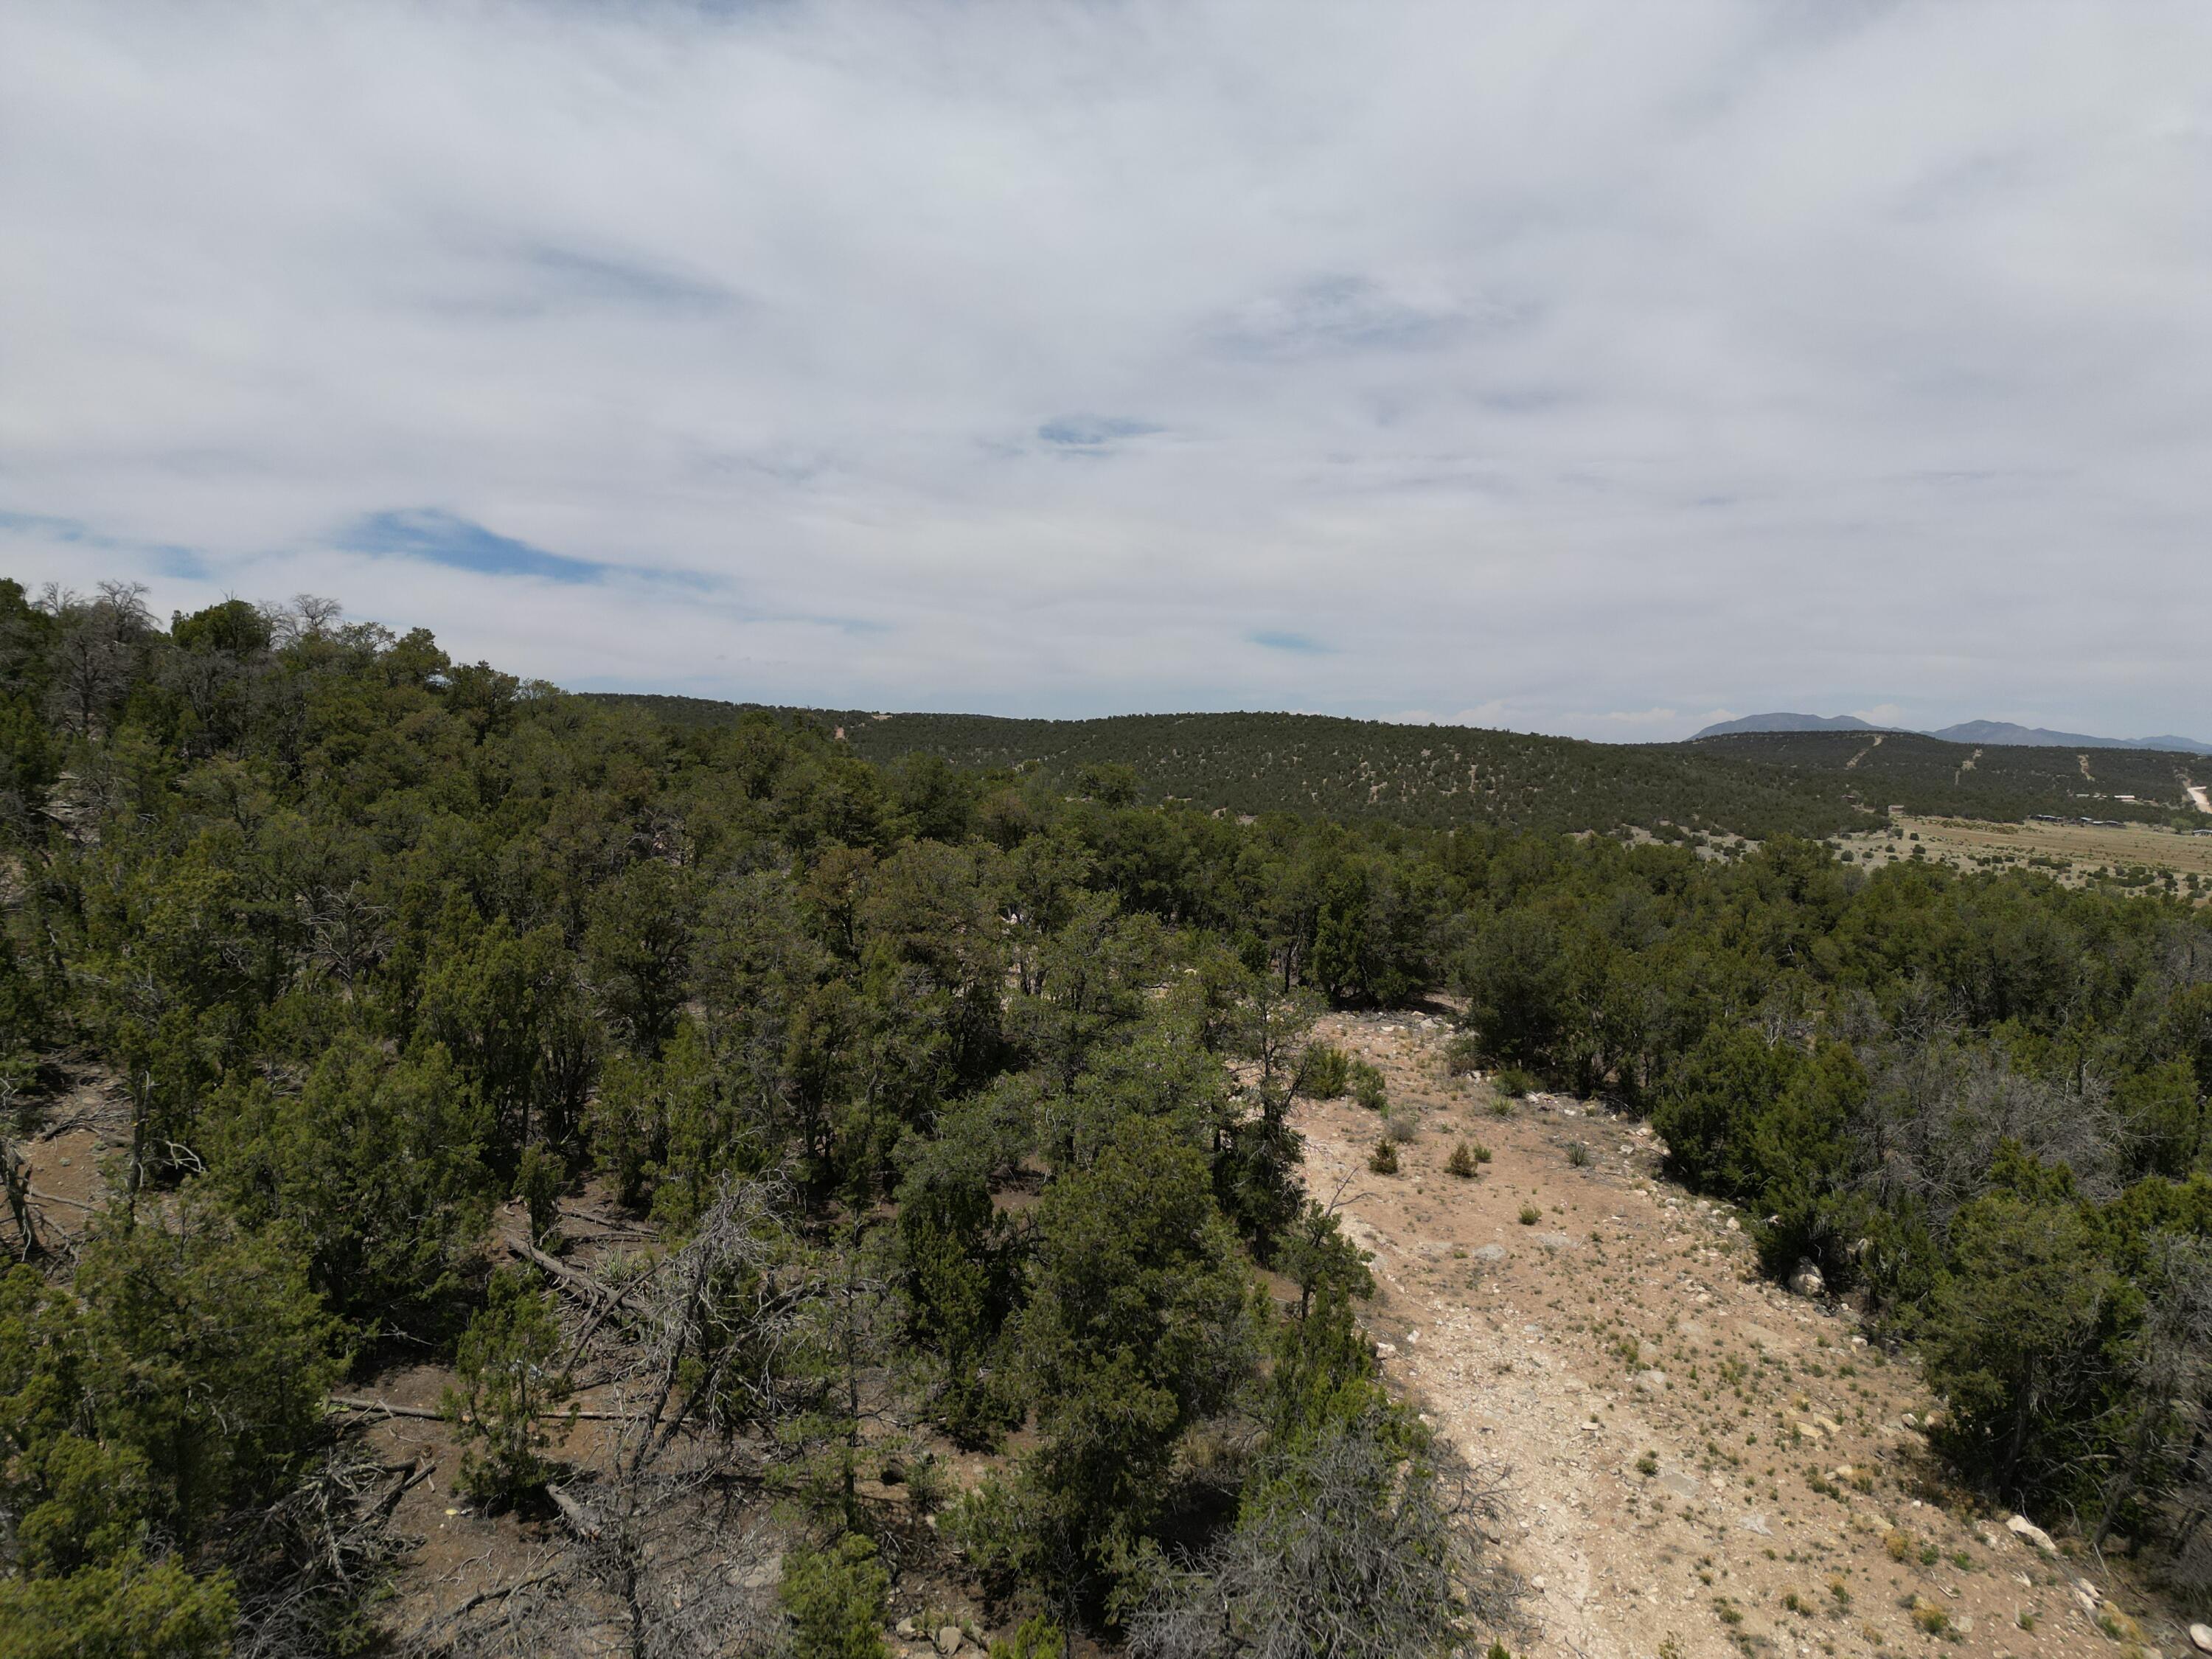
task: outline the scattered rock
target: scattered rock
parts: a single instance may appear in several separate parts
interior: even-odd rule
[[[1754,1511],[1747,1511],[1740,1518],[1739,1525],[1742,1529],[1761,1536],[1771,1536],[1771,1528],[1763,1514]]]
[[[2006,1521],[2006,1529],[2047,1554],[2057,1554],[2057,1547],[2053,1540],[2045,1531],[2027,1520],[2024,1516],[2015,1513]]]
[[[2198,1623],[2188,1626],[2188,1635],[2192,1644],[2201,1652],[2212,1653],[2212,1626]]]
[[[902,1638],[913,1638],[917,1633],[917,1627],[913,1618],[907,1617],[900,1619],[895,1626],[895,1634]]]
[[[1574,1248],[1575,1241],[1571,1236],[1563,1232],[1553,1231],[1534,1234],[1534,1242],[1543,1248],[1555,1251]]]
[[[951,1656],[960,1651],[964,1644],[963,1634],[958,1626],[947,1625],[938,1629],[933,1638],[933,1644],[939,1655]]]
[[[1673,1495],[1686,1501],[1693,1501],[1701,1496],[1701,1488],[1695,1477],[1683,1471],[1669,1469],[1662,1473],[1658,1478],[1658,1484]]]
[[[734,1581],[740,1588],[757,1591],[769,1589],[780,1585],[783,1576],[783,1556],[780,1552],[768,1557],[738,1576]]]
[[[1386,1341],[1377,1341],[1375,1345],[1376,1353],[1379,1358],[1386,1359],[1395,1358],[1398,1351],[1395,1344]]]
[[[1663,1391],[1668,1385],[1668,1375],[1662,1370],[1655,1368],[1638,1373],[1634,1385],[1640,1390],[1650,1393]]]
[[[1493,1243],[1479,1247],[1472,1252],[1474,1259],[1487,1263],[1501,1262],[1507,1259],[1508,1251],[1503,1247]]]
[[[1787,1281],[1790,1290],[1801,1297],[1817,1297],[1825,1293],[1825,1281],[1817,1266],[1808,1259],[1801,1261]]]

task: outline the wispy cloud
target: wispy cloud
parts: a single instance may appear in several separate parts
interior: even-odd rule
[[[2201,707],[2212,496],[2212,300],[2197,225],[2212,144],[2212,11],[2196,0],[2053,0],[2027,29],[2000,3],[1778,8],[1767,0],[1323,3],[1176,0],[1025,6],[633,3],[179,8],[159,0],[0,7],[1,511],[0,556],[26,580],[144,579],[162,609],[313,589],[530,673],[787,700],[1053,712],[1268,705],[1447,717],[1637,738],[1694,730],[1704,710],[1902,705],[1960,717],[2033,705],[2070,730],[2190,730]]]

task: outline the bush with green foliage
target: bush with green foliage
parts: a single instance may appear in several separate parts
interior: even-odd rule
[[[447,1389],[441,1407],[464,1447],[455,1487],[465,1496],[497,1509],[528,1501],[541,1493],[553,1469],[544,1455],[574,1389],[562,1362],[566,1346],[547,1296],[520,1270],[501,1269],[488,1281],[485,1306],[470,1322],[455,1354],[456,1384]]]
[[[791,1628],[792,1659],[883,1659],[887,1651],[882,1635],[890,1579],[874,1544],[862,1534],[848,1533],[823,1549],[802,1544],[787,1553],[778,1593]]]
[[[1444,1066],[1447,1076],[1455,1078],[1467,1076],[1481,1070],[1486,1059],[1479,1038],[1472,1033],[1462,1033],[1450,1038],[1444,1049]]]
[[[1345,1051],[1329,1043],[1310,1042],[1302,1053],[1297,1075],[1296,1091],[1315,1099],[1333,1099],[1345,1095],[1352,1085],[1352,1062]]]
[[[2212,1414],[2212,913],[2140,874],[2066,889],[2046,870],[1861,866],[1790,834],[1869,821],[1847,788],[1983,808],[2079,784],[2074,757],[2009,750],[1961,775],[1944,745],[1891,741],[1853,773],[1821,733],[1642,750],[1261,716],[1030,724],[723,710],[688,724],[453,662],[428,635],[347,623],[325,605],[219,605],[161,628],[129,587],[35,598],[0,581],[0,835],[15,880],[0,912],[0,1105],[20,1128],[49,1121],[65,1053],[118,1079],[130,1115],[116,1203],[79,1263],[33,1252],[44,1291],[10,1291],[0,1360],[7,1506],[22,1522],[0,1594],[128,1622],[173,1605],[184,1647],[224,1623],[271,1640],[250,1547],[329,1451],[319,1404],[345,1352],[444,1357],[475,1315],[472,1474],[525,1492],[543,1474],[512,1361],[534,1352],[541,1431],[562,1350],[508,1283],[479,1306],[490,1209],[519,1192],[544,1237],[563,1184],[597,1179],[659,1241],[627,1271],[714,1263],[669,1392],[672,1420],[770,1449],[783,1489],[843,1522],[859,1426],[847,1379],[881,1366],[908,1407],[981,1446],[1033,1414],[1038,1440],[947,1525],[975,1524],[985,1571],[1072,1628],[1129,1604],[1148,1551],[1216,1561],[1214,1589],[1321,1547],[1283,1510],[1233,1522],[1269,1474],[1212,1420],[1267,1382],[1250,1268],[1282,1273],[1307,1314],[1365,1271],[1302,1188],[1292,1102],[1340,1086],[1387,1113],[1379,1074],[1310,1039],[1317,1007],[1449,987],[1468,1010],[1448,1065],[1497,1064],[1495,1110],[1540,1079],[1651,1116],[1678,1176],[1743,1209],[1771,1271],[1808,1257],[1921,1356],[1955,1408],[1938,1441],[1961,1480],[2159,1548],[2212,1503],[2195,1425]],[[788,1214],[732,1229],[730,1194],[784,1177]],[[793,1322],[771,1341],[738,1316],[749,1295]]]
[[[1365,1109],[1379,1113],[1387,1110],[1389,1103],[1385,1079],[1379,1068],[1365,1060],[1352,1061],[1350,1067],[1351,1091],[1357,1103]]]

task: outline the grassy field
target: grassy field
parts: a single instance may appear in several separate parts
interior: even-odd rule
[[[2212,836],[2144,824],[2116,828],[2072,823],[2000,823],[1899,814],[1887,830],[1844,836],[1837,843],[1850,855],[1873,866],[1919,855],[1964,869],[2027,868],[2040,870],[2069,886],[2104,880],[2140,890],[2165,887],[2212,901]]]

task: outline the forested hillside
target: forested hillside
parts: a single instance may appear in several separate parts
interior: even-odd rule
[[[2184,793],[2184,783],[2212,780],[2212,761],[2184,753],[2111,748],[2075,749],[1967,744],[1909,733],[1814,732],[1738,733],[1698,740],[1691,746],[1827,785],[1845,775],[1870,803],[1878,795],[1915,813],[2013,821],[2039,813],[2144,823],[2203,823]]]
[[[997,1607],[1025,1659],[1079,1629],[1144,1656],[1439,1654],[1516,1635],[1510,1573],[1469,1516],[1455,1452],[1387,1395],[1357,1322],[1368,1273],[1301,1181],[1294,1099],[1381,1085],[1308,1037],[1316,1011],[1453,989],[1467,1010],[1455,1064],[1512,1066],[1651,1116],[1684,1177],[1745,1204],[1773,1271],[1814,1260],[1949,1399],[1937,1437],[1960,1479],[2130,1545],[2184,1589],[2212,1582],[2212,924],[2179,902],[1903,864],[1870,875],[1787,833],[1735,857],[1559,834],[1261,812],[1255,822],[1141,800],[1113,768],[1142,753],[1237,764],[1223,726],[1142,722],[1142,740],[1022,773],[921,745],[878,765],[821,725],[760,714],[680,725],[449,660],[430,636],[346,623],[332,607],[225,605],[160,626],[128,588],[33,599],[0,583],[6,926],[0,966],[9,1244],[21,1261],[0,1291],[0,1652],[337,1654],[390,1638],[378,1594],[407,1557],[391,1507],[419,1472],[379,1466],[331,1399],[402,1366],[441,1368],[460,1465],[438,1476],[473,1510],[532,1513],[575,1547],[542,1569],[558,1592],[409,1632],[420,1650],[555,1652],[592,1641],[636,1655],[881,1653],[887,1596],[935,1574]],[[52,1208],[35,1176],[67,1081],[90,1067],[129,1105],[90,1218]],[[587,1188],[624,1217],[614,1249],[564,1239],[564,1203]],[[1580,788],[1568,744],[1531,799]]]
[[[672,696],[608,696],[680,725],[724,724],[758,712],[821,724],[865,758],[884,763],[921,751],[979,771],[1034,767],[1048,782],[1070,788],[1109,768],[1127,769],[1134,798],[1153,804],[1175,799],[1246,815],[1282,811],[1443,829],[1482,824],[1526,830],[1609,832],[1629,825],[1656,831],[1824,836],[1875,823],[1893,804],[1911,811],[2010,821],[2036,812],[2159,823],[2194,818],[2183,781],[2212,775],[2203,758],[2145,752],[1974,748],[1907,734],[1819,732],[1735,734],[1668,744],[1613,744],[1455,726],[1418,726],[1308,715],[1250,714],[1115,716],[1087,720],[1020,720],[987,716],[768,709]]]

